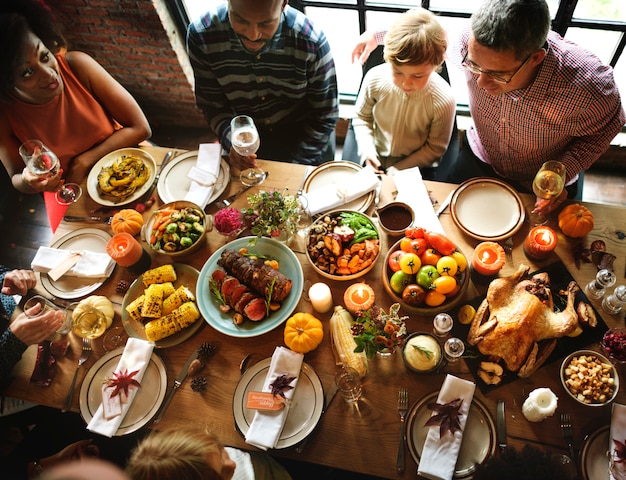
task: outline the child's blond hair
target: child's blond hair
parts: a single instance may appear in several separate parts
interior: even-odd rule
[[[439,23],[433,13],[423,8],[414,8],[400,15],[385,36],[384,49],[384,61],[397,65],[412,65],[431,64],[438,67],[444,63],[447,46],[447,36],[445,31]]]

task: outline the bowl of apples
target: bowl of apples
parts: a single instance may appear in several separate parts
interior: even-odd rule
[[[411,227],[405,230],[405,235],[390,248],[386,256],[382,275],[383,285],[390,296],[408,310],[419,315],[427,316],[450,310],[458,305],[464,297],[468,287],[470,278],[467,259],[451,240],[442,234],[428,231],[420,227]]]

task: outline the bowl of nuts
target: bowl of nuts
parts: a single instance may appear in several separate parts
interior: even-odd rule
[[[615,398],[619,389],[619,378],[616,368],[604,355],[592,350],[579,350],[567,356],[561,365],[560,376],[563,387],[570,396],[581,404],[592,407],[600,407],[611,403]]]
[[[327,278],[341,281],[354,280],[364,275],[372,269],[380,255],[379,230],[372,220],[367,216],[360,212],[348,210],[337,210],[320,216],[310,227],[306,241],[307,257],[316,272]]]

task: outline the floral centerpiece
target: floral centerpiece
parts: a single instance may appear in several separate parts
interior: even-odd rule
[[[365,352],[368,358],[373,358],[377,352],[382,354],[394,352],[396,347],[401,346],[407,335],[406,324],[405,322],[408,316],[399,316],[400,303],[394,303],[390,308],[388,313],[376,305],[366,310],[359,311],[356,316],[355,321],[352,327],[352,331],[357,347],[354,352]]]
[[[288,240],[295,232],[300,213],[299,203],[296,197],[286,193],[286,188],[283,192],[275,190],[271,191],[261,191],[255,194],[248,195],[247,199],[250,206],[242,211],[245,223],[250,226],[252,234],[258,237],[265,236]]]

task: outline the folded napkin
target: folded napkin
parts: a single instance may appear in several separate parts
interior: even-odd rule
[[[396,201],[403,202],[411,206],[415,213],[415,225],[422,227],[430,231],[445,234],[440,222],[436,215],[426,187],[423,181],[419,167],[415,167],[406,169],[394,171],[392,177],[396,186],[397,192]]]
[[[64,274],[67,276],[88,278],[109,277],[115,266],[115,262],[108,254],[88,251],[76,251],[57,249],[49,247],[40,247],[31,263],[31,268],[36,272],[46,273],[63,262],[74,253],[80,253],[80,260]]]
[[[332,183],[325,185],[303,194],[307,199],[309,214],[314,215],[339,207],[359,198],[377,187],[379,180],[374,171],[371,167],[364,167],[347,181],[340,183]]]
[[[608,448],[611,454],[612,463],[614,467],[610,469],[609,476],[610,480],[615,480],[616,478],[623,478],[626,467],[623,463],[614,463],[619,459],[616,454],[616,446],[614,440],[624,443],[626,443],[626,405],[615,403],[612,406],[609,442]],[[613,468],[620,470],[615,472],[614,476]]]
[[[114,373],[120,373],[126,371],[130,373],[136,370],[138,371],[132,378],[141,383],[145,371],[149,364],[152,353],[154,347],[153,343],[141,339],[133,338],[129,338]],[[87,426],[88,430],[105,436],[110,438],[115,435],[118,429],[132,404],[137,393],[141,387],[130,386],[127,397],[123,394],[114,398],[122,401],[120,410],[117,415],[105,418],[104,407],[102,403]],[[109,396],[113,390],[103,385],[103,395]]]
[[[192,202],[203,208],[206,206],[213,192],[215,184],[219,176],[221,157],[221,147],[219,143],[212,143],[208,144],[200,144],[196,164],[187,175],[191,180],[189,190],[183,199]]]
[[[453,478],[456,463],[461,445],[466,422],[471,403],[473,398],[475,387],[475,383],[448,374],[445,378],[436,403],[443,404],[459,398],[463,399],[459,416],[461,430],[452,434],[447,430],[441,439],[439,426],[430,426],[425,441],[418,468],[417,474],[432,480],[449,480]]]
[[[294,352],[284,347],[276,347],[269,368],[263,387],[261,392],[271,392],[271,385],[278,376],[285,375],[296,378],[289,384],[294,388],[283,391],[287,401],[285,407],[280,410],[274,411],[257,410],[245,438],[246,442],[264,450],[275,447],[278,442],[289,412],[289,402],[293,397],[303,361],[303,354]]]

